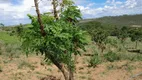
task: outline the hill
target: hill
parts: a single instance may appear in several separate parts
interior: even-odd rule
[[[131,26],[135,25],[142,26],[142,14],[138,14],[134,15],[129,15],[115,16],[108,16],[94,19],[86,19],[79,22],[81,23],[85,23],[86,25],[86,22],[92,22],[97,21],[105,24],[109,24],[119,26]]]

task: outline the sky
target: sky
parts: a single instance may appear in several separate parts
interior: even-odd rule
[[[75,3],[79,8],[80,9],[84,19],[92,18],[96,18],[106,16],[115,16],[129,14],[127,15],[138,14],[142,14],[142,0],[74,0]],[[36,15],[35,10],[34,4],[34,0],[0,0],[0,23],[2,23],[6,25],[16,25],[21,23],[23,24],[30,23],[30,21],[28,17],[27,18],[27,14],[31,14]],[[41,14],[42,13],[46,12],[50,12],[52,11],[51,0],[43,0],[39,2],[39,6]]]

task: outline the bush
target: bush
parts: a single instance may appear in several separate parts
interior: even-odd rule
[[[111,51],[107,52],[109,53],[104,54],[104,58],[108,61],[113,62],[117,60],[121,60],[120,59],[119,55],[118,55],[115,53]]]
[[[90,61],[89,59],[89,63],[90,65],[88,66],[95,67],[102,62],[101,57],[97,54],[99,53],[95,54],[94,53],[93,57],[91,57]]]
[[[4,49],[5,49],[5,53],[4,56],[7,56],[11,58],[19,58],[19,56],[22,52],[21,47],[20,49],[20,44],[5,44]]]
[[[142,55],[141,54],[137,54],[134,58],[135,61],[142,61]]]
[[[21,68],[27,67],[31,69],[32,70],[34,70],[35,67],[31,64],[25,61],[23,61],[18,65],[18,69],[23,69]]]

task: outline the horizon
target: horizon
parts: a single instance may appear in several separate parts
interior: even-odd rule
[[[74,0],[76,5],[78,6],[82,13],[82,14],[83,19],[91,19],[103,17],[108,16],[116,16],[129,15],[142,14],[142,0],[88,0],[90,1],[84,0]],[[21,23],[24,24],[30,23],[30,21],[27,16],[27,14],[30,14],[35,15],[35,10],[33,6],[34,6],[34,0],[1,0],[0,3],[0,23],[2,23],[7,26],[12,25],[17,25]],[[41,14],[42,13],[47,12],[51,12],[52,7],[50,3],[52,1],[42,0],[39,5]]]

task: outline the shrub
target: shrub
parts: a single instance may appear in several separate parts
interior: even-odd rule
[[[137,54],[134,58],[134,60],[138,61],[142,61],[142,55],[141,54]]]
[[[104,53],[104,58],[108,61],[113,62],[117,60],[120,60],[120,57],[115,53],[111,51],[107,52],[105,55]]]
[[[101,57],[97,54],[99,53],[95,54],[94,53],[93,57],[91,57],[90,61],[89,59],[89,63],[90,65],[88,66],[95,67],[102,62]]]

